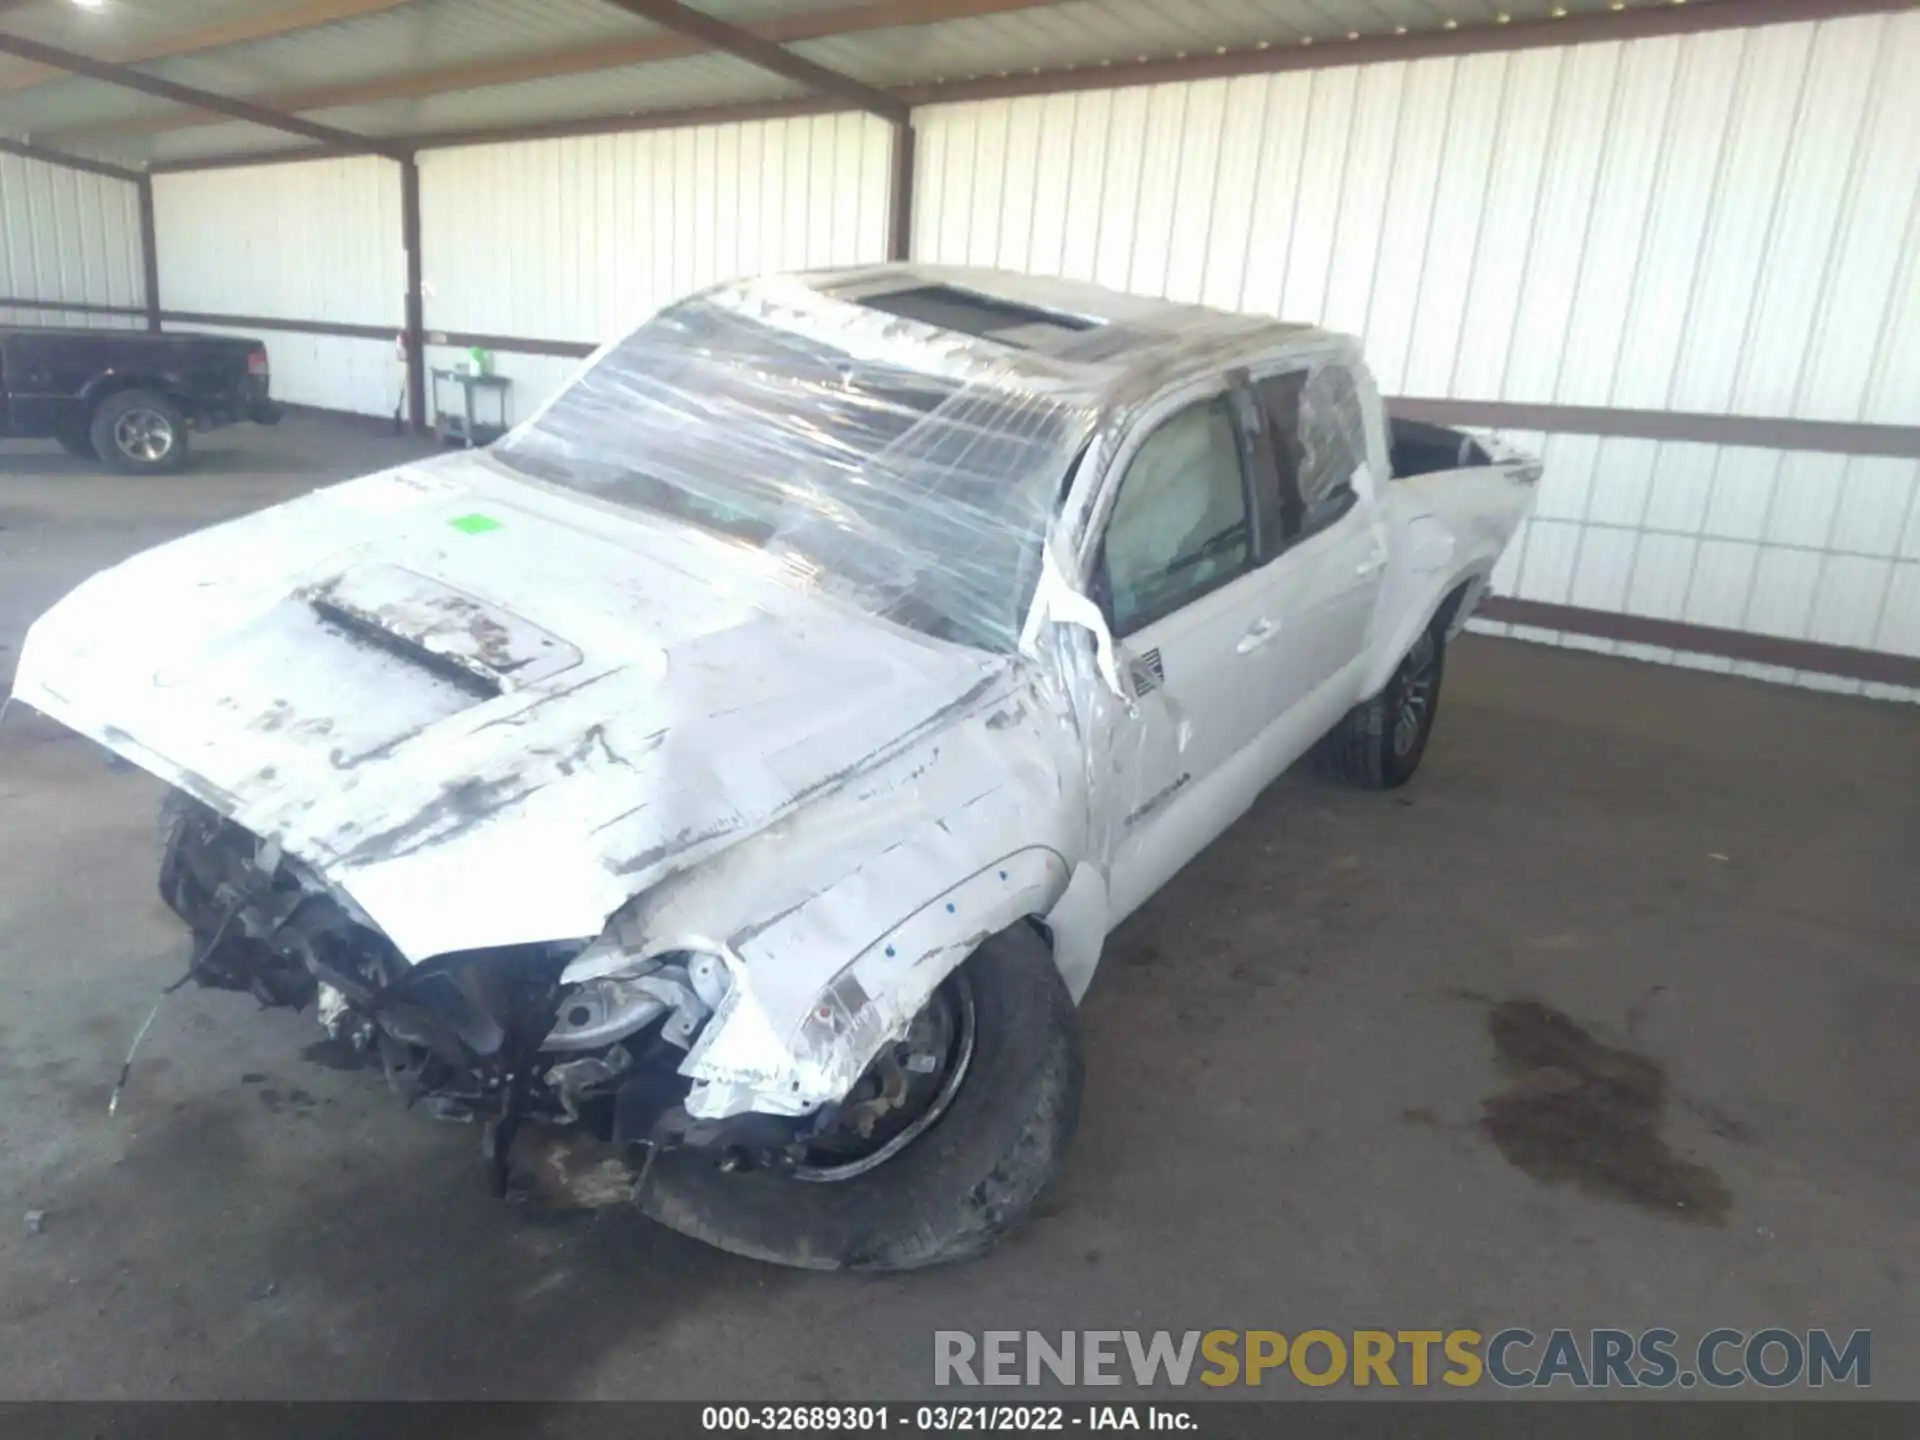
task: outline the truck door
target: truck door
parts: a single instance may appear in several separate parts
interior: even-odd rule
[[[1280,703],[1285,708],[1305,707],[1300,718],[1310,744],[1357,701],[1387,558],[1385,535],[1374,487],[1386,481],[1370,466],[1364,400],[1353,370],[1335,362],[1256,376],[1254,384],[1280,474],[1283,552],[1274,565],[1286,572],[1288,593],[1288,666]]]
[[[1223,383],[1222,391],[1184,406],[1150,426],[1118,464],[1118,487],[1098,551],[1093,590],[1107,617],[1137,698],[1130,714],[1116,719],[1110,767],[1101,784],[1112,859],[1109,880],[1112,924],[1152,893],[1247,806],[1260,787],[1258,741],[1272,721],[1272,676],[1279,633],[1271,567],[1261,564],[1252,407],[1236,403],[1236,391]]]

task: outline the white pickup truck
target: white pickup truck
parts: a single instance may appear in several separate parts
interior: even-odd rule
[[[905,1268],[976,1253],[1029,1209],[1068,1146],[1082,1095],[1074,1011],[1112,930],[1309,750],[1356,784],[1394,787],[1412,776],[1434,722],[1446,650],[1531,501],[1535,462],[1447,430],[1388,422],[1354,340],[1314,329],[999,273],[887,266],[732,283],[676,304],[596,356],[557,399],[493,448],[399,466],[173,542],[92,577],[35,623],[20,657],[15,696],[168,781],[160,889],[194,934],[193,975],[316,1012],[338,1041],[377,1054],[395,1088],[443,1113],[482,1121],[498,1180],[520,1125],[572,1126],[639,1158],[623,1191],[653,1218],[732,1250],[798,1265]]]

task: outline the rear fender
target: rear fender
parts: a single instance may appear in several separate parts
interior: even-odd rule
[[[1396,594],[1383,598],[1382,626],[1375,632],[1380,638],[1370,657],[1362,694],[1371,698],[1382,690],[1419,637],[1449,605],[1447,634],[1451,636],[1470,614],[1485,590],[1490,567],[1460,569],[1449,564],[1444,569],[1407,576]],[[1395,589],[1394,581],[1389,581],[1389,592]]]
[[[134,373],[109,370],[94,377],[83,386],[80,395],[89,411],[108,396],[128,390],[141,390],[165,396],[176,401],[187,392],[181,377],[154,372]]]
[[[1494,465],[1439,473],[1397,481],[1385,487],[1381,498],[1388,528],[1390,561],[1373,632],[1376,638],[1361,693],[1371,697],[1385,686],[1403,657],[1446,604],[1453,607],[1447,618],[1450,635],[1466,620],[1485,591],[1495,565],[1533,502],[1539,464],[1503,448]]]

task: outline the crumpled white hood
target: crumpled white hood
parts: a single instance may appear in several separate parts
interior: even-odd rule
[[[767,575],[761,554],[511,476],[481,455],[460,455],[369,477],[176,541],[93,577],[34,624],[20,657],[14,694],[282,845],[346,891],[411,959],[484,946],[591,936],[630,897],[929,732],[992,688],[1006,661],[919,637],[803,594]]]

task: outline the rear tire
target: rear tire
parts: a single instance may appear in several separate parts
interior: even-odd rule
[[[188,433],[185,418],[177,407],[163,396],[144,390],[127,390],[107,397],[96,409],[89,430],[90,442],[99,459],[123,473],[142,475],[170,474],[179,471],[188,459]]]
[[[1438,617],[1415,642],[1382,691],[1356,707],[1322,740],[1318,756],[1321,769],[1336,780],[1370,789],[1390,789],[1405,785],[1419,767],[1437,714],[1444,671],[1445,623]]]
[[[655,1156],[636,1198],[644,1214],[676,1231],[733,1253],[787,1266],[824,1270],[905,1271],[981,1254],[1025,1216],[1058,1169],[1077,1124],[1083,1073],[1074,1006],[1044,941],[1022,923],[988,939],[964,964],[974,1000],[975,1032],[972,1060],[947,1109],[932,1126],[878,1166],[849,1178],[817,1183],[772,1170],[722,1172],[711,1152],[687,1148]]]

